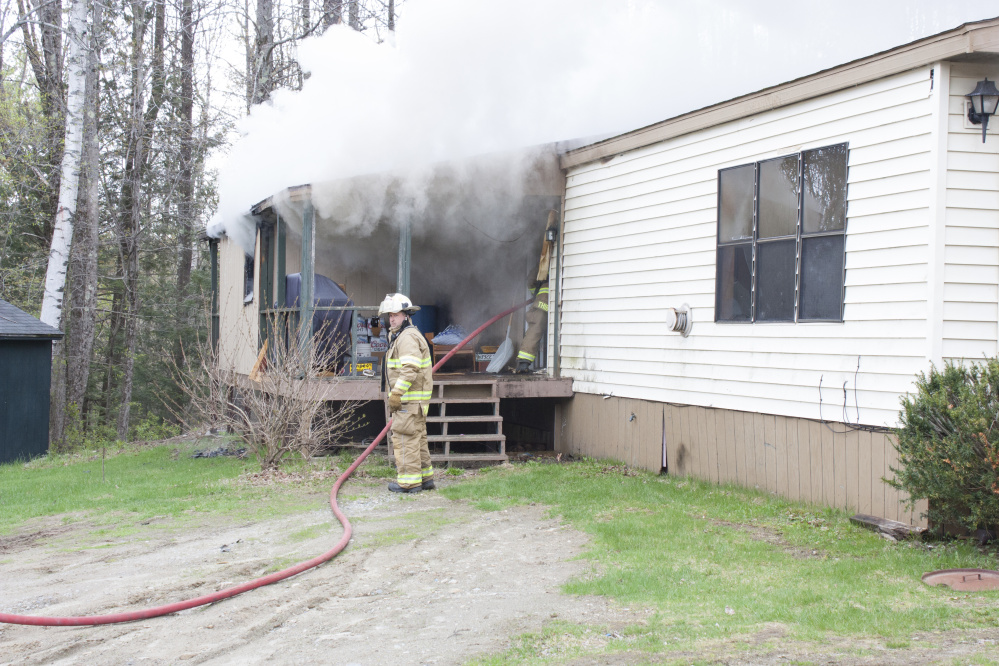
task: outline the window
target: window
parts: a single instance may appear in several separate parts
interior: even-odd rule
[[[253,256],[245,256],[244,261],[244,305],[252,303],[253,299],[255,261]]]
[[[842,321],[843,299],[848,146],[844,143],[805,151],[801,153],[720,170],[718,177],[718,226],[715,321],[750,322]]]

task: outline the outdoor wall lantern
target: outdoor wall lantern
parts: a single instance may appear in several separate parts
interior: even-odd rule
[[[986,79],[979,81],[974,91],[966,95],[972,102],[968,112],[968,118],[971,123],[982,125],[982,139],[985,143],[988,122],[990,117],[994,115],[999,104],[999,91],[993,82]]]

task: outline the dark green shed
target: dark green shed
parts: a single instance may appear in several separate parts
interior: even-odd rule
[[[29,459],[47,452],[49,443],[49,421],[52,342],[63,337],[62,333],[0,298],[0,463]]]

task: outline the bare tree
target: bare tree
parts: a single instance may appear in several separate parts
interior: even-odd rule
[[[194,96],[194,38],[196,25],[193,9],[193,0],[183,0],[181,11],[181,93],[179,114],[180,128],[180,170],[178,188],[179,199],[177,209],[181,228],[178,239],[179,252],[176,283],[176,330],[181,331],[186,323],[186,303],[191,276],[193,254],[194,178],[193,168],[195,133],[193,118]],[[175,344],[174,363],[183,363],[179,335]]]
[[[273,72],[274,28],[273,0],[257,0],[256,23],[256,36],[254,54],[252,61],[253,67],[252,79],[253,83],[251,94],[249,101],[250,105],[261,103],[269,98],[274,88]]]
[[[151,62],[151,89],[148,104],[144,104],[145,95],[144,66],[145,62],[144,43],[149,20],[146,0],[133,0],[132,88],[127,160],[120,204],[119,246],[123,289],[123,312],[125,339],[122,373],[121,400],[117,422],[117,431],[120,439],[127,440],[130,414],[139,306],[138,286],[139,268],[138,258],[143,216],[146,210],[143,194],[143,184],[147,170],[152,133],[162,104],[165,86],[164,73],[165,0],[152,0],[153,39]]]
[[[342,0],[323,0],[323,24],[324,30],[333,25],[342,23]]]
[[[87,0],[76,0],[72,6],[67,34],[69,38],[68,87],[66,106],[65,144],[62,155],[58,201],[48,259],[40,320],[56,328],[62,328],[62,310],[77,199],[82,151],[86,72],[86,56],[89,38],[87,23]],[[61,442],[65,408],[65,353],[62,340],[54,342],[53,351],[52,388],[55,399],[50,416],[55,442]],[[45,67],[50,71],[54,64],[48,62]],[[46,48],[45,55],[51,55]]]
[[[359,14],[358,0],[348,0],[348,23],[349,27],[355,30],[360,30],[361,26]]]
[[[78,190],[80,166],[82,157],[83,125],[83,111],[85,100],[86,68],[86,56],[89,45],[89,30],[87,24],[88,0],[73,0],[67,33],[69,40],[68,75],[69,81],[66,108],[66,138],[63,153],[58,202],[51,245],[40,320],[58,329],[62,322],[62,305]]]
[[[65,107],[63,73],[62,0],[33,0],[33,6],[26,7],[25,0],[18,0],[18,23],[22,31],[24,53],[34,75],[38,88],[46,138],[47,164],[43,172],[39,173],[40,179],[48,191],[46,210],[50,218],[49,225],[53,223],[58,210],[60,168],[62,163],[63,143],[65,128]],[[47,240],[51,237],[52,227],[48,226],[43,233]]]
[[[86,89],[84,109],[83,151],[76,220],[70,257],[70,273],[69,306],[66,337],[65,394],[53,391],[53,411],[57,413],[53,423],[53,441],[62,442],[65,425],[61,403],[75,406],[79,410],[82,406],[88,383],[95,338],[98,273],[100,170],[100,156],[98,140],[98,113],[101,30],[103,23],[103,4],[97,1],[92,8],[92,32],[87,60]]]

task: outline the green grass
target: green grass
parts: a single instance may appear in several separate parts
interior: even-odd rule
[[[935,543],[931,550],[918,543],[889,543],[869,531],[852,525],[844,512],[798,504],[756,492],[633,471],[606,461],[587,461],[570,465],[531,463],[510,469],[497,469],[441,491],[447,498],[468,500],[484,510],[498,510],[515,504],[533,502],[549,505],[553,513],[592,536],[592,546],[584,556],[594,562],[593,574],[570,582],[565,589],[569,593],[606,595],[626,605],[639,605],[654,609],[648,624],[633,628],[628,649],[661,652],[664,639],[679,648],[754,634],[769,623],[780,623],[796,640],[821,641],[830,635],[882,637],[894,648],[907,647],[909,636],[930,626],[937,630],[994,627],[999,621],[999,592],[968,594],[922,585],[920,575],[935,569],[963,567],[997,568],[995,554],[984,554],[965,542]],[[515,651],[487,663],[522,663]],[[525,653],[538,653],[530,646]]]
[[[110,538],[127,536],[145,521],[166,517],[174,519],[203,514],[232,516],[244,519],[259,519],[298,510],[316,504],[315,498],[301,492],[295,493],[273,486],[255,487],[234,482],[240,474],[260,469],[255,461],[227,457],[191,459],[192,444],[175,446],[146,446],[121,449],[105,459],[103,480],[100,452],[63,456],[48,456],[30,462],[0,465],[0,534],[9,534],[27,521],[48,516],[62,516],[61,523],[87,520],[96,524],[103,535]]]

